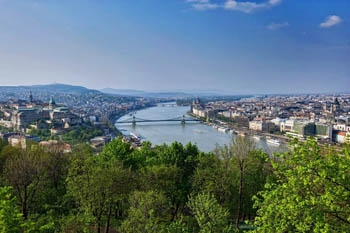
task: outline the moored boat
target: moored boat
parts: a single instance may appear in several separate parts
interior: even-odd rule
[[[281,142],[280,141],[276,139],[270,139],[272,138],[266,140],[267,142],[268,143],[272,145],[280,146],[281,144]]]
[[[220,127],[219,126],[218,131],[225,133],[226,133],[230,130],[228,128]]]
[[[257,135],[256,135],[252,137],[254,138],[254,139],[258,141],[260,141],[261,138]]]
[[[137,133],[130,132],[130,136],[135,139],[140,140],[141,140],[141,137],[136,134]]]

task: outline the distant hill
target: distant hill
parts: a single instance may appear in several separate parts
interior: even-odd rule
[[[150,92],[138,90],[126,89],[117,89],[109,88],[105,88],[101,90],[100,91],[104,93],[116,95],[131,96],[154,98],[158,98],[175,97],[189,96],[189,95],[185,93],[169,92]]]
[[[100,90],[101,92],[109,94],[128,96],[135,96],[142,97],[157,98],[178,97],[195,97],[214,96],[218,96],[225,95],[227,94],[221,93],[220,92],[220,91],[215,92],[195,91],[161,91],[149,92],[140,90],[126,89],[121,89],[105,88]]]
[[[101,92],[109,94],[123,95],[130,96],[146,96],[151,94],[145,91],[138,90],[126,89],[117,89],[109,88],[105,88],[100,90]]]
[[[35,90],[44,90],[52,92],[66,93],[73,94],[82,94],[90,92],[98,92],[100,91],[90,89],[80,86],[76,86],[64,84],[50,84],[48,85],[42,85],[24,86],[24,87]]]
[[[97,93],[101,93],[99,91],[90,89],[80,86],[76,86],[64,84],[50,84],[46,85],[42,85],[22,86],[0,86],[0,90],[6,92],[29,91],[36,92],[48,92],[53,93],[72,94],[83,94],[91,92]]]

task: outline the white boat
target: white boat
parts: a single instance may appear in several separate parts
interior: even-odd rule
[[[261,138],[258,136],[256,135],[252,137],[254,138],[254,139],[258,141],[260,141]]]
[[[130,132],[130,136],[134,138],[134,139],[141,140],[141,137],[136,134],[137,133]]]
[[[228,128],[220,127],[219,126],[218,131],[225,133],[226,133],[230,130]]]
[[[281,142],[279,140],[275,139],[267,139],[267,141],[266,139],[267,143],[278,146],[282,145],[281,144]]]
[[[202,134],[203,132],[202,131],[198,129],[195,129],[192,131],[198,134]]]

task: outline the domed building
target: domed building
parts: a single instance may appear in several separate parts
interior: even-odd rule
[[[52,98],[54,97],[50,97],[49,105],[49,109],[52,110],[56,107],[56,103],[54,99]]]

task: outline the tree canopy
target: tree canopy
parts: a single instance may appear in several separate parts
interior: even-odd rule
[[[0,232],[53,232],[148,232],[173,233],[196,232],[240,232],[244,231],[261,232],[350,232],[350,214],[350,150],[348,145],[342,149],[319,145],[314,139],[303,142],[293,141],[288,152],[276,154],[267,154],[256,148],[251,139],[237,137],[228,145],[220,147],[209,153],[200,152],[196,145],[175,142],[170,145],[153,145],[146,141],[138,150],[119,138],[107,144],[102,152],[96,154],[87,144],[75,145],[70,153],[64,153],[58,150],[48,151],[36,144],[30,145],[25,149],[10,146],[0,141]]]

